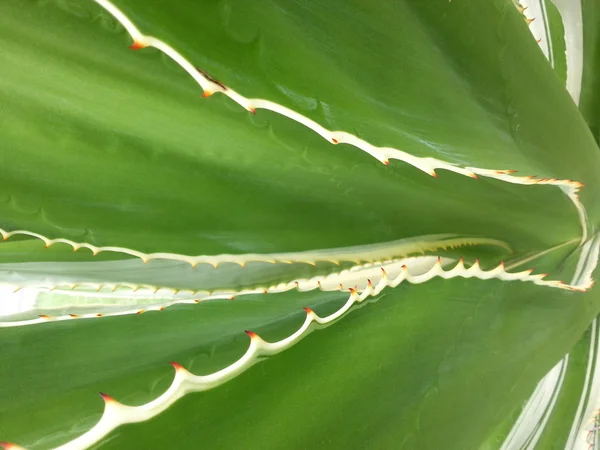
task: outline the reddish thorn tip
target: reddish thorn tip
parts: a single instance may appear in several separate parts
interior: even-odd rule
[[[138,41],[134,41],[132,45],[129,48],[133,50],[137,50],[145,48],[147,46],[142,43]]]
[[[390,164],[390,161],[386,159],[386,160],[383,161],[383,164],[387,166],[391,165]]]
[[[257,336],[257,334],[251,331],[247,330],[245,330],[245,333],[252,339],[256,338]]]
[[[168,364],[171,364],[173,366],[176,371],[182,370],[184,369],[183,366],[176,362],[173,362],[173,361]]]
[[[213,95],[213,93],[209,91],[204,91],[202,95],[203,98],[207,98]]]
[[[306,314],[310,314],[313,313],[313,310],[310,308],[306,307],[302,309],[308,313]]]
[[[0,447],[4,449],[5,450],[19,450],[23,448],[15,444],[10,442],[3,441],[1,442],[0,443]]]
[[[387,274],[384,268],[382,266],[381,270],[384,276],[388,275]]]
[[[41,318],[44,319],[50,319],[50,316],[48,315],[43,314],[38,316]]]
[[[80,317],[76,314],[70,314],[68,315],[72,318],[77,318]]]
[[[116,402],[115,401],[113,398],[106,394],[101,392],[99,392],[99,394],[106,403],[112,402]]]
[[[373,286],[371,279],[366,280],[368,281],[368,286],[371,287]]]
[[[406,270],[409,268],[405,265],[402,265],[401,268],[402,270]]]
[[[434,171],[433,171],[429,174],[435,178],[438,178],[438,176],[436,172]]]
[[[256,109],[251,107],[250,106],[249,111],[254,115],[256,115]]]
[[[234,300],[235,298],[235,296],[233,295],[229,297],[229,300]]]
[[[145,311],[146,310],[140,310],[135,313],[138,315],[143,314]]]
[[[338,144],[339,142],[337,139],[333,138],[331,140],[333,144]]]

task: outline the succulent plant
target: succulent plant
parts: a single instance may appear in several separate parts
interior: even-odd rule
[[[586,448],[595,444],[600,375],[595,376],[600,298],[592,283],[600,249],[600,171],[597,50],[600,7],[594,1],[432,0],[363,1],[357,0],[175,0],[9,0],[0,3],[0,235],[0,282],[5,294],[0,301],[0,435],[5,449],[162,448],[384,448],[405,449]]]

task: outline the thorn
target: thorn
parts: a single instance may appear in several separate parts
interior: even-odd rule
[[[356,294],[356,289],[351,287],[350,289],[349,287],[349,290],[351,294],[352,295]]]
[[[75,314],[70,314],[68,315],[72,318],[79,318],[79,315]]]
[[[480,179],[479,178],[478,175],[473,172],[469,172],[471,173],[466,174],[470,177],[476,180]]]
[[[369,288],[373,288],[373,285],[371,279],[366,280],[368,281],[368,286]]]
[[[501,261],[498,267],[500,267],[504,268],[505,262],[503,261]]]
[[[118,403],[112,397],[104,393],[100,392],[99,393],[99,394],[105,402],[106,403]]]
[[[99,254],[99,250],[97,249],[92,249],[92,254],[93,256],[97,256]]]
[[[194,299],[194,303],[196,303],[196,304],[200,302],[200,300],[198,299]]]
[[[182,365],[178,364],[180,363],[174,362],[173,361],[168,364],[171,364],[173,366],[176,372],[183,370],[185,370]]]
[[[194,262],[190,262],[190,264],[193,270],[194,269],[197,267],[198,263],[197,261],[192,261]]]
[[[435,178],[438,178],[438,175],[437,174],[433,169],[430,173],[431,176]]]
[[[408,269],[409,268],[405,265],[402,265],[401,268],[403,271],[407,271]]]
[[[207,98],[213,95],[213,93],[211,91],[205,90],[202,95],[203,98]]]
[[[441,265],[441,257],[439,256],[438,255],[436,264]]]
[[[384,268],[382,267],[381,269],[383,277],[387,277],[387,274]]]
[[[269,291],[265,288],[263,288],[263,294],[267,294],[268,292]]]
[[[73,252],[77,252],[79,249],[79,247],[75,246],[73,246]]]
[[[97,312],[96,317],[101,317],[104,315],[102,313],[98,313]]]
[[[258,337],[257,334],[251,331],[245,330],[245,333],[252,339],[254,339]]]
[[[163,306],[162,306],[158,308],[158,311],[164,311],[165,307]]]
[[[331,138],[332,143],[337,145],[339,142],[337,139],[333,138]]]
[[[460,255],[459,261],[460,263],[464,263],[464,258],[461,256]]]
[[[306,314],[312,314],[314,313],[312,309],[307,307],[306,307],[302,309],[308,313]]]
[[[535,20],[535,16],[534,18],[529,18],[531,19],[525,18],[525,23],[526,21],[527,25],[529,25]]]
[[[1,447],[5,450],[24,450],[23,447],[21,447],[15,444],[10,442],[9,442],[4,441],[0,442],[0,447]]]
[[[235,298],[234,294],[233,296],[232,294],[229,298],[229,300],[234,300]]]
[[[129,47],[130,49],[134,50],[138,50],[142,49],[146,47],[146,45],[139,41],[134,40],[133,44]]]
[[[542,279],[548,276],[550,274],[546,273],[545,274],[541,274],[540,273],[539,278]]]
[[[50,320],[52,317],[48,315],[43,314],[38,316],[43,319]]]
[[[147,264],[149,260],[148,258],[141,258],[143,262],[143,264]]]
[[[383,162],[384,165],[388,166],[390,165],[390,161],[387,159],[386,158]]]
[[[254,115],[256,115],[256,109],[252,107],[249,107],[248,110],[250,112]]]
[[[4,241],[8,240],[9,236],[7,235],[3,235],[3,241]]]
[[[535,41],[538,43],[538,44],[542,42],[542,39],[540,38]]]

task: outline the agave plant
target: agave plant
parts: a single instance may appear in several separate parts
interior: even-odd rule
[[[0,435],[5,449],[160,448],[382,448],[407,449],[586,448],[596,440],[594,405],[600,397],[600,369],[594,371],[598,324],[585,333],[600,309],[598,290],[592,288],[600,246],[600,166],[596,72],[600,8],[594,0],[514,2],[510,0],[405,0],[365,2],[358,0],[176,0],[10,0],[0,2],[0,180],[0,278],[4,291],[0,312]]]

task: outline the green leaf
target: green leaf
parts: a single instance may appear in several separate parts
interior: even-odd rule
[[[195,2],[50,0],[0,3],[0,143],[0,234],[0,285],[26,289],[24,294],[4,298],[18,314],[1,313],[0,438],[32,448],[139,447],[230,448],[480,448],[500,446],[512,420],[539,380],[574,345],[600,309],[597,291],[590,288],[600,246],[600,152],[588,125],[536,43],[512,0],[407,0],[369,4],[356,0],[305,2],[221,0]],[[120,406],[105,396],[105,416],[99,391],[131,407],[159,399],[142,410]],[[176,384],[168,361],[178,361]],[[244,329],[259,333],[249,344]]]
[[[287,351],[263,361],[227,384],[203,393],[190,395],[152,421],[119,428],[105,445],[112,448],[181,445],[189,449],[201,442],[205,447],[262,447],[267,432],[270,445],[277,447],[320,446],[339,448],[358,441],[385,448],[395,441],[407,448],[436,448],[452,431],[471,423],[455,436],[449,448],[476,448],[496,426],[496,422],[527,396],[530,388],[555,361],[555,355],[566,352],[587,326],[589,315],[598,312],[597,302],[582,302],[577,294],[552,289],[540,291],[535,285],[513,282],[437,279],[421,285],[396,287],[325,329],[315,331]],[[2,419],[2,435],[33,448],[50,448],[80,434],[100,417],[103,401],[92,392],[106,392],[120,402],[133,405],[153,400],[167,388],[174,376],[167,362],[173,358],[193,373],[209,374],[240,358],[249,343],[241,331],[248,327],[270,342],[284,337],[301,325],[305,315],[299,306],[310,305],[320,316],[340,306],[347,295],[332,293],[292,294],[228,302],[203,303],[192,307],[178,307],[164,312],[99,320],[67,322],[0,331],[5,347],[2,367],[3,391]]]

